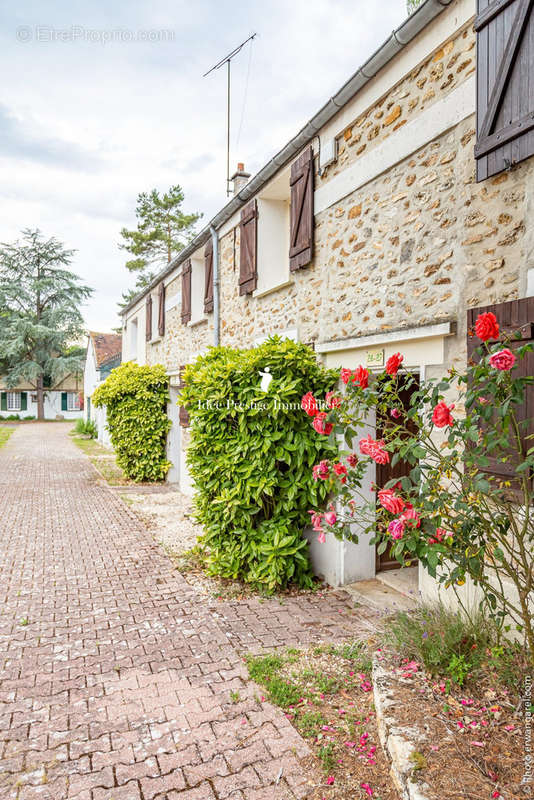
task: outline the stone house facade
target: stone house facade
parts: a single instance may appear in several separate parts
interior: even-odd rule
[[[500,3],[477,0],[426,0],[282,151],[247,183],[243,168],[236,173],[234,197],[145,293],[138,296],[124,311],[123,358],[166,365],[171,385],[169,456],[174,465],[169,477],[191,491],[185,460],[188,430],[180,424],[177,402],[181,368],[214,343],[249,348],[275,332],[311,344],[327,367],[381,366],[392,353],[402,351],[406,366],[419,372],[421,381],[467,361],[467,308],[514,301],[534,294],[534,227],[531,223],[534,192],[534,148],[524,142],[510,144],[510,160],[497,148],[477,159],[474,151],[481,141],[482,109],[499,77],[497,67],[522,0]],[[357,545],[335,542],[320,546],[310,536],[311,554],[317,571],[335,585],[373,577],[381,567],[373,549],[364,541]],[[300,197],[293,189],[297,160],[310,157],[312,237],[306,263],[293,270],[294,222]],[[147,298],[151,294],[165,325],[146,324]],[[492,72],[486,64],[498,23],[503,34]],[[250,220],[254,223],[253,255],[243,241]],[[253,259],[253,283],[243,271],[243,258]],[[216,309],[210,309],[209,246],[213,248],[210,283]],[[484,73],[492,86],[482,86],[479,58],[486,59]],[[526,25],[534,42],[534,24],[529,7]],[[503,91],[517,80],[510,70]],[[420,575],[420,589],[434,591]]]

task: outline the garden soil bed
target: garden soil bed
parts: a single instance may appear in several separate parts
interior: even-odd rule
[[[533,784],[521,785],[524,769],[523,723],[519,698],[489,679],[479,681],[476,686],[464,690],[443,680],[433,679],[418,663],[390,655],[383,655],[382,664],[390,674],[389,696],[395,703],[386,713],[394,718],[396,728],[409,728],[419,733],[417,746],[412,755],[413,765],[412,780],[425,786],[421,791],[428,800],[521,800],[533,797]]]
[[[285,654],[279,653],[248,657],[249,674],[261,686],[261,700],[268,699],[280,706],[299,733],[305,738],[318,760],[323,775],[311,785],[308,800],[363,800],[371,797],[375,800],[400,800],[389,774],[390,765],[381,748],[374,709],[372,687],[370,681],[370,661],[365,647],[357,643],[337,646],[325,645],[305,650],[288,649]]]

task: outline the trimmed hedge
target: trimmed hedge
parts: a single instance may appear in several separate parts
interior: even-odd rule
[[[163,365],[140,366],[133,362],[127,362],[112,370],[106,381],[97,388],[92,397],[95,406],[106,406],[108,428],[118,464],[129,478],[135,481],[159,481],[164,479],[171,465],[166,456],[166,439],[171,423],[167,415],[166,406],[169,400],[168,379]]]
[[[313,351],[305,345],[274,337],[258,347],[247,351],[223,347],[213,348],[186,368],[180,402],[188,407],[191,423],[191,440],[187,459],[196,490],[195,501],[196,519],[205,529],[201,541],[209,573],[227,578],[240,579],[271,591],[294,581],[302,586],[311,586],[311,571],[303,531],[310,523],[309,509],[326,500],[325,484],[313,481],[311,467],[322,459],[332,457],[337,449],[328,438],[315,433],[301,407],[301,397],[310,390],[320,397],[337,384],[338,374],[319,365]],[[267,392],[262,392],[260,372],[268,368],[273,378]]]

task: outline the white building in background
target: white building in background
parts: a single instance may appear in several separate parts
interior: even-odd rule
[[[121,363],[122,353],[122,336],[117,334],[109,333],[89,332],[84,373],[84,417],[86,421],[90,420],[95,423],[98,433],[98,440],[107,447],[111,445],[106,422],[107,418],[105,407],[94,408],[92,401],[93,393],[100,383],[106,379],[112,370]]]
[[[44,420],[75,420],[81,416],[81,376],[70,373],[54,384],[49,380],[45,380],[44,403]],[[0,419],[36,419],[38,414],[37,395],[35,386],[28,382],[22,382],[15,387],[8,387],[5,383],[4,379],[0,377]]]

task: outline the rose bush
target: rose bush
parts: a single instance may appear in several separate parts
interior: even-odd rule
[[[392,356],[381,373],[365,376],[363,367],[341,370],[340,379],[346,387],[342,402],[328,411],[314,413],[314,428],[322,436],[343,437],[346,447],[334,465],[324,459],[312,474],[337,497],[335,521],[321,510],[314,510],[312,520],[322,542],[328,534],[357,541],[357,529],[371,534],[380,554],[391,544],[391,554],[403,565],[419,560],[432,576],[446,587],[463,586],[468,575],[482,591],[483,602],[504,626],[512,624],[523,633],[532,658],[534,654],[534,630],[532,620],[534,600],[534,516],[532,512],[532,480],[534,469],[534,442],[529,432],[533,421],[524,419],[525,392],[533,392],[534,376],[524,376],[515,368],[533,348],[533,344],[521,344],[521,333],[510,336],[507,347],[489,341],[499,339],[499,326],[493,314],[480,314],[473,334],[481,340],[473,362],[462,372],[452,370],[440,381],[426,381],[420,386],[416,376],[407,371],[399,374],[403,355]],[[400,461],[407,463],[406,475],[379,486],[371,499],[363,490],[366,474],[374,463],[395,465]],[[378,436],[362,435],[371,413],[376,413]]]

